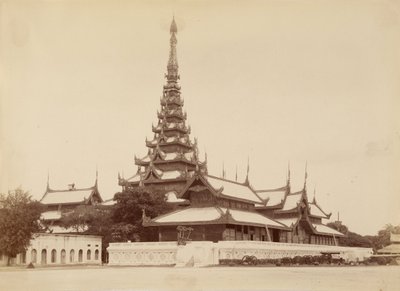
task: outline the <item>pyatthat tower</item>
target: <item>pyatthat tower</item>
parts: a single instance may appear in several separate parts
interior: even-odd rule
[[[146,140],[146,146],[148,149],[148,154],[142,158],[135,157],[135,163],[138,167],[137,173],[133,176],[127,179],[118,176],[119,184],[124,189],[152,186],[152,190],[162,195],[171,194],[178,195],[185,186],[187,182],[193,175],[195,171],[206,173],[207,169],[206,160],[200,163],[198,155],[197,140],[191,141],[189,136],[190,132],[190,127],[186,123],[187,116],[183,109],[184,102],[181,96],[181,88],[178,83],[180,77],[178,72],[177,49],[177,26],[173,18],[170,28],[170,49],[167,70],[165,77],[167,81],[163,88],[163,94],[160,100],[161,110],[157,112],[158,122],[156,126],[151,126],[155,137],[151,140]]]

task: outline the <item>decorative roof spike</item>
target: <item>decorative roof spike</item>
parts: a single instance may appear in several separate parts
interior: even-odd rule
[[[170,28],[170,35],[171,33],[170,42],[170,50],[168,63],[167,68],[168,73],[167,74],[167,79],[168,83],[171,82],[176,82],[179,77],[178,76],[178,68],[177,53],[176,49],[177,41],[176,35],[178,30],[177,31],[177,26],[175,22],[174,17],[173,19]]]
[[[223,161],[222,168],[222,178],[226,178],[225,177],[226,172],[225,174],[225,168],[224,163]]]
[[[237,182],[238,176],[238,171],[237,166],[236,164],[236,168],[235,179],[236,183]]]
[[[303,190],[306,191],[306,187],[308,175],[307,168],[307,163],[306,161],[305,170],[305,178],[304,183]]]
[[[250,165],[249,158],[248,156],[247,167],[247,171],[246,175],[245,184],[249,185],[250,184],[249,181],[249,175]]]
[[[290,185],[291,174],[290,167],[290,160],[288,163],[287,181],[287,185]]]
[[[46,189],[49,190],[50,189],[49,180],[49,171],[48,169],[47,181],[47,185]]]
[[[173,19],[170,27],[170,33],[177,33],[177,26],[173,15]]]
[[[99,186],[98,185],[98,169],[96,165],[96,172],[95,183],[95,187]]]

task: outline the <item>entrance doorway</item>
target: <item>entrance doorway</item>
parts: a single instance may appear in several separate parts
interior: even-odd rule
[[[41,252],[41,264],[43,265],[47,264],[47,250],[45,249],[44,248]]]

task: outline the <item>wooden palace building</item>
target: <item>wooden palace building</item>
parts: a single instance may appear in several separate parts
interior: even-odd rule
[[[60,223],[61,221],[62,215],[70,213],[79,206],[88,205],[94,205],[101,204],[103,201],[98,189],[98,176],[96,170],[96,179],[94,184],[92,187],[82,188],[76,188],[74,183],[68,185],[68,189],[57,190],[51,189],[48,180],[46,190],[40,201],[45,207],[45,211],[41,214],[41,218],[46,224],[52,233],[68,233],[73,230],[63,228]]]
[[[149,187],[158,194],[165,196],[168,201],[178,204],[174,211],[151,219],[143,213],[143,225],[158,230],[158,241],[177,241],[177,227],[184,226],[191,229],[190,240],[197,241],[246,240],[312,244],[337,245],[337,237],[343,237],[341,233],[326,226],[321,220],[331,218],[318,204],[315,199],[309,202],[305,180],[303,189],[294,193],[290,186],[290,172],[285,186],[277,189],[255,190],[249,183],[248,175],[243,183],[209,175],[207,169],[207,158],[200,162],[196,139],[193,143],[190,138],[190,128],[186,123],[187,114],[183,112],[183,100],[181,96],[181,88],[178,83],[179,78],[176,45],[177,26],[173,19],[170,29],[170,50],[166,78],[161,99],[161,109],[158,113],[158,122],[152,129],[154,136],[152,140],[145,140],[148,151],[147,155],[141,158],[135,157],[135,163],[138,167],[136,174],[126,179],[118,176],[119,184],[124,190],[142,187]]]

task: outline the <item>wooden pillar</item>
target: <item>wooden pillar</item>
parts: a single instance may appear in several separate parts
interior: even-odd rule
[[[160,243],[162,240],[162,236],[161,229],[162,228],[158,227],[158,238]]]

